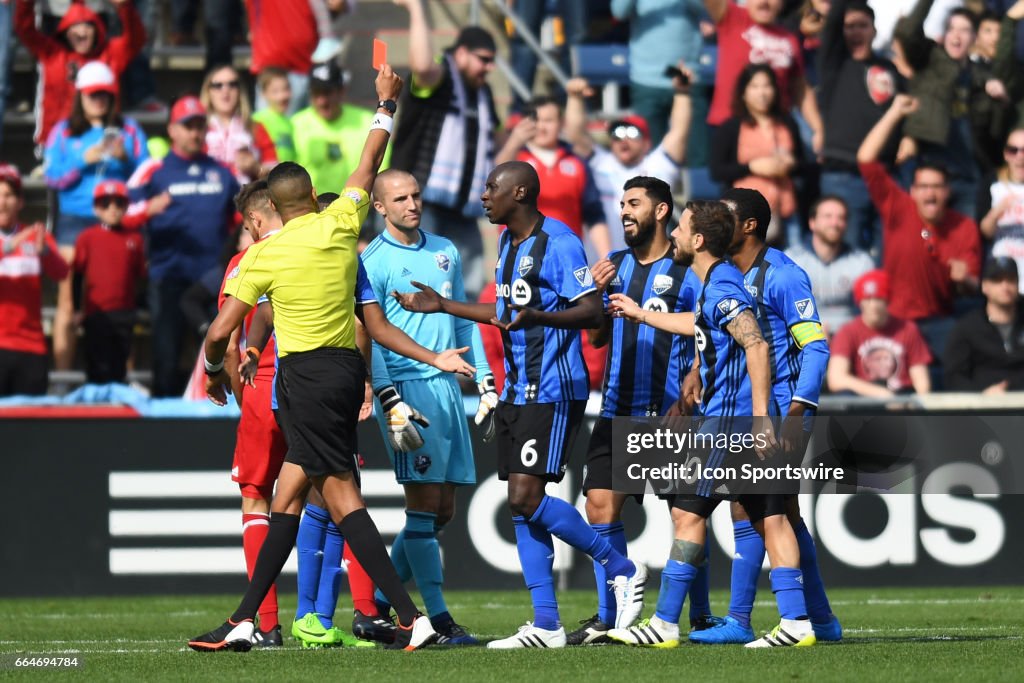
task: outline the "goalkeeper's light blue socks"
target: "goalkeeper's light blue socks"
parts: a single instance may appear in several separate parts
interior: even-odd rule
[[[557,602],[552,576],[554,553],[552,537],[546,528],[528,521],[522,516],[513,516],[517,549],[525,583],[530,592],[534,613],[534,625],[541,629],[552,630],[559,628],[560,622]]]
[[[443,572],[441,561],[439,544],[436,535],[435,526],[437,515],[433,513],[407,510],[403,544],[406,557],[417,587],[422,596],[428,616],[434,617],[448,611],[442,592]]]

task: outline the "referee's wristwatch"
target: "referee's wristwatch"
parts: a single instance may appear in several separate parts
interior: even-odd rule
[[[395,100],[391,99],[384,100],[380,100],[377,105],[377,109],[383,109],[393,116],[397,110],[397,104]]]

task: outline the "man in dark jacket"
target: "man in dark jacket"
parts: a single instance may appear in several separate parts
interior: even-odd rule
[[[1015,261],[1007,257],[996,257],[987,264],[982,276],[982,291],[987,301],[985,308],[972,311],[959,320],[951,333],[946,346],[944,363],[947,388],[954,391],[971,391],[992,394],[1024,390],[1024,303],[1018,293],[1018,269]]]

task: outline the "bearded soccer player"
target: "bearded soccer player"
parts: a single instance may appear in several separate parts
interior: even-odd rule
[[[569,502],[545,494],[545,484],[562,480],[571,447],[583,418],[588,392],[578,330],[598,327],[602,321],[602,306],[580,241],[565,224],[542,215],[537,208],[540,179],[529,163],[515,161],[499,165],[488,176],[481,199],[490,222],[508,226],[500,238],[496,278],[496,304],[472,304],[446,299],[428,286],[412,282],[423,291],[394,295],[406,309],[426,313],[445,313],[477,322],[494,324],[502,330],[506,363],[506,382],[495,414],[499,478],[508,482],[509,503],[515,525],[517,549],[533,604],[534,618],[512,636],[487,643],[493,649],[565,647],[566,634],[560,622],[552,575],[553,535],[602,563],[612,579],[617,603],[617,624],[625,626],[633,622],[642,610],[647,568],[626,558],[590,526]]]
[[[769,347],[761,333],[740,271],[725,259],[735,231],[735,219],[731,210],[720,202],[691,202],[672,234],[678,262],[691,267],[703,283],[691,320],[698,352],[703,389],[701,403],[705,422],[701,430],[724,434],[750,429],[757,455],[763,459],[779,450],[770,416],[772,393]],[[632,645],[664,648],[679,646],[678,623],[684,598],[705,557],[706,521],[723,498],[715,478],[701,478],[694,493],[675,494],[670,505],[676,536],[664,572],[655,616],[629,629],[611,629],[610,638]],[[807,646],[816,643],[804,601],[798,543],[785,515],[780,496],[740,495],[739,500],[757,530],[764,535],[773,569],[771,578],[782,621],[772,632],[746,647]],[[687,315],[644,311],[623,297],[615,297],[613,307],[628,318],[680,334],[689,319]],[[706,468],[720,467],[726,454],[722,449],[713,449],[704,464]]]

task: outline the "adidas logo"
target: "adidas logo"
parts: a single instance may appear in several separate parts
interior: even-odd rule
[[[403,268],[401,275],[403,277],[411,276],[412,272],[407,268]]]

